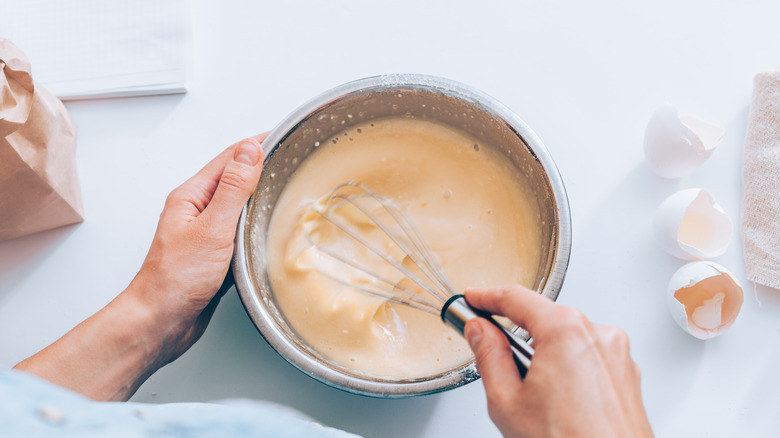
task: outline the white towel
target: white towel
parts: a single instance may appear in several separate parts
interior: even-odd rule
[[[756,283],[780,290],[780,71],[757,74],[754,80],[754,91],[743,155],[741,230],[747,279]]]

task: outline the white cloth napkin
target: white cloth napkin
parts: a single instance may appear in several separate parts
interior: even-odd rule
[[[25,52],[33,65],[36,80],[62,100],[109,97],[180,93],[186,92],[188,68],[191,62],[191,13],[189,0],[130,0],[116,1],[94,0],[1,0],[0,5],[0,36],[8,39]]]
[[[748,280],[776,289],[780,289],[780,71],[761,73],[754,78],[754,93],[749,115],[748,129],[743,154],[741,230],[746,271]]]

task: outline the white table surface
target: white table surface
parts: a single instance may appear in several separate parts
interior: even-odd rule
[[[383,73],[414,72],[449,77],[489,93],[519,114],[540,136],[558,164],[570,195],[574,242],[568,275],[559,302],[582,310],[595,322],[618,325],[630,334],[633,356],[643,370],[643,394],[651,422],[658,436],[780,436],[780,292],[745,283],[745,303],[735,325],[723,336],[704,342],[683,333],[671,319],[664,300],[667,280],[683,262],[663,253],[653,237],[650,220],[658,203],[679,188],[707,187],[735,221],[735,237],[726,255],[715,259],[745,281],[738,226],[741,155],[754,74],[780,66],[780,3],[773,1],[713,2],[708,0],[635,2],[538,2],[304,1],[252,2],[248,1],[194,2],[194,75],[187,95],[75,102],[66,105],[80,127],[77,157],[86,213],[85,223],[0,243],[0,366],[9,367],[42,348],[107,303],[129,283],[144,258],[166,195],[231,142],[269,129],[300,104],[319,93],[350,80]],[[498,436],[488,417],[481,382],[438,395],[401,400],[377,400],[341,392],[311,379],[280,359],[256,331],[233,291],[223,299],[204,337],[180,359],[156,373],[132,399],[147,402],[203,401],[239,397],[276,401],[293,407],[328,425],[373,437],[426,436]],[[722,144],[702,167],[681,180],[663,180],[650,172],[641,155],[644,127],[652,112],[664,102],[727,128]]]

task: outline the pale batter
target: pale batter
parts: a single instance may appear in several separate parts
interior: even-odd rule
[[[373,121],[346,131],[326,142],[306,158],[287,183],[275,207],[269,226],[267,252],[269,276],[276,302],[294,330],[317,351],[348,368],[367,375],[393,379],[423,378],[451,370],[473,359],[465,340],[436,316],[398,304],[391,303],[344,286],[321,274],[325,263],[329,272],[340,269],[314,250],[303,235],[304,227],[318,226],[309,208],[341,183],[355,181],[394,199],[408,215],[439,260],[443,270],[457,291],[467,287],[519,283],[533,288],[540,259],[540,229],[538,207],[515,168],[494,148],[446,126],[410,118],[389,118]],[[352,275],[345,267],[344,276]]]

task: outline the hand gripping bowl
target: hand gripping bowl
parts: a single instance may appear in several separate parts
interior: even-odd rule
[[[232,267],[239,295],[249,315],[260,332],[274,349],[289,362],[308,375],[334,387],[353,393],[377,397],[396,398],[430,394],[458,387],[477,379],[478,375],[473,362],[439,374],[417,379],[395,380],[368,377],[327,359],[304,342],[290,326],[276,304],[266,269],[266,233],[275,204],[290,177],[303,160],[329,138],[353,125],[374,119],[392,116],[420,118],[447,124],[498,147],[531,186],[539,207],[543,238],[539,273],[535,282],[541,294],[553,300],[557,298],[565,276],[571,248],[571,225],[568,201],[562,180],[550,156],[540,140],[521,119],[491,97],[451,80],[423,75],[388,75],[363,79],[339,86],[315,98],[292,113],[269,134],[264,143],[266,155],[262,177],[257,189],[240,216]]]

